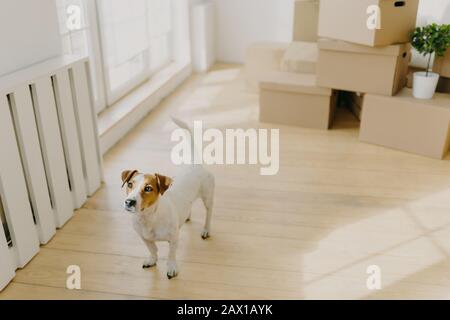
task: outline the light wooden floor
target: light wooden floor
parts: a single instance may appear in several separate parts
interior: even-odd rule
[[[280,139],[280,155],[281,167],[278,175],[270,177],[258,175],[259,167],[239,166],[212,167],[217,183],[216,203],[213,221],[213,237],[206,242],[199,239],[205,210],[198,203],[193,210],[193,221],[183,227],[179,259],[181,270],[179,277],[170,281],[165,277],[167,244],[160,244],[162,259],[156,269],[144,270],[140,267],[147,251],[130,226],[130,216],[121,211],[120,172],[124,169],[138,168],[143,171],[171,174],[176,171],[170,160],[170,132],[176,127],[168,120],[171,113],[189,120],[202,119],[210,127],[228,128],[243,127],[280,127],[257,124],[258,100],[256,95],[246,91],[240,67],[222,65],[205,75],[195,75],[172,96],[166,100],[105,157],[105,184],[25,269],[19,271],[14,281],[0,294],[0,298],[114,299],[167,298],[230,298],[295,299],[331,298],[358,299],[391,298],[450,298],[450,162],[433,160],[358,142],[358,124],[348,112],[340,110],[334,129],[328,132],[281,126]],[[66,269],[70,265],[80,265],[82,272],[82,291],[65,290]],[[377,264],[382,270],[382,291],[369,291],[366,286],[366,268]]]

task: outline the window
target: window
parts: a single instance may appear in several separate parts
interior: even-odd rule
[[[89,55],[91,59],[91,73],[94,81],[94,94],[98,113],[106,106],[112,104],[173,61],[173,16],[172,0],[56,0],[57,2],[64,53]]]
[[[90,69],[93,85],[93,94],[95,103],[96,111],[101,112],[106,106],[106,102],[103,83],[103,71],[101,65],[100,49],[98,45],[98,37],[96,11],[94,0],[56,0],[57,9],[59,21],[59,26],[61,37],[63,54],[88,55],[91,61],[90,65]]]
[[[57,8],[59,19],[59,27],[61,35],[64,54],[88,55],[88,33],[89,25],[87,19],[86,8],[84,0],[57,0]]]
[[[172,2],[167,0],[151,0],[147,2],[149,6],[148,11],[148,24],[150,39],[150,70],[154,72],[160,69],[169,63],[173,58],[172,54],[173,46],[173,33],[172,12],[173,14]]]
[[[114,102],[140,83],[149,78],[151,74],[168,64],[171,60],[171,32],[172,28],[171,15],[171,0],[136,0],[132,1],[120,0],[97,0],[102,43],[103,61],[105,73],[105,79],[109,104]]]

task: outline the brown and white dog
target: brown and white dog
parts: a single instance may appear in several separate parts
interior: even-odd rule
[[[122,187],[126,187],[126,198],[124,202],[125,210],[133,214],[133,227],[146,244],[151,255],[143,264],[143,268],[149,268],[156,265],[158,258],[156,241],[169,241],[169,255],[167,265],[167,275],[169,279],[178,275],[178,269],[176,259],[176,252],[179,241],[179,231],[181,226],[190,219],[192,203],[197,199],[201,198],[206,208],[206,219],[201,237],[206,240],[210,235],[214,190],[215,184],[213,175],[202,166],[193,164],[185,167],[182,174],[173,179],[159,174],[147,174],[141,173],[137,170],[127,170],[122,172],[121,177],[123,183]],[[186,124],[179,121],[174,121],[184,128],[189,130]]]

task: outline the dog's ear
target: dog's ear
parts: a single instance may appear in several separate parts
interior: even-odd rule
[[[158,186],[158,190],[162,196],[165,193],[170,186],[172,182],[172,179],[163,175],[157,174],[155,174],[157,181]]]
[[[126,170],[121,173],[122,184],[122,188],[124,187],[126,183],[127,183],[132,179],[134,175],[138,173],[138,170]]]

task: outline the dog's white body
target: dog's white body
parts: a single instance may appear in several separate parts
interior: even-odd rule
[[[179,231],[182,225],[190,219],[192,203],[199,198],[202,199],[206,209],[206,219],[203,231],[201,236],[204,239],[208,238],[210,234],[212,210],[215,184],[213,175],[200,165],[189,165],[183,168],[183,172],[179,175],[173,178],[173,182],[167,190],[152,206],[141,212],[137,212],[133,218],[133,224],[134,228],[144,241],[152,255],[144,263],[143,267],[146,268],[154,266],[158,258],[156,241],[169,241],[170,248],[167,266],[167,275],[170,279],[178,274],[178,269],[176,261],[176,254],[179,238]],[[187,124],[174,119],[177,124],[188,130]],[[144,177],[136,176],[137,184],[140,184]],[[139,193],[133,194],[133,192],[127,196],[135,198],[139,197]],[[140,190],[138,185],[135,190]]]

